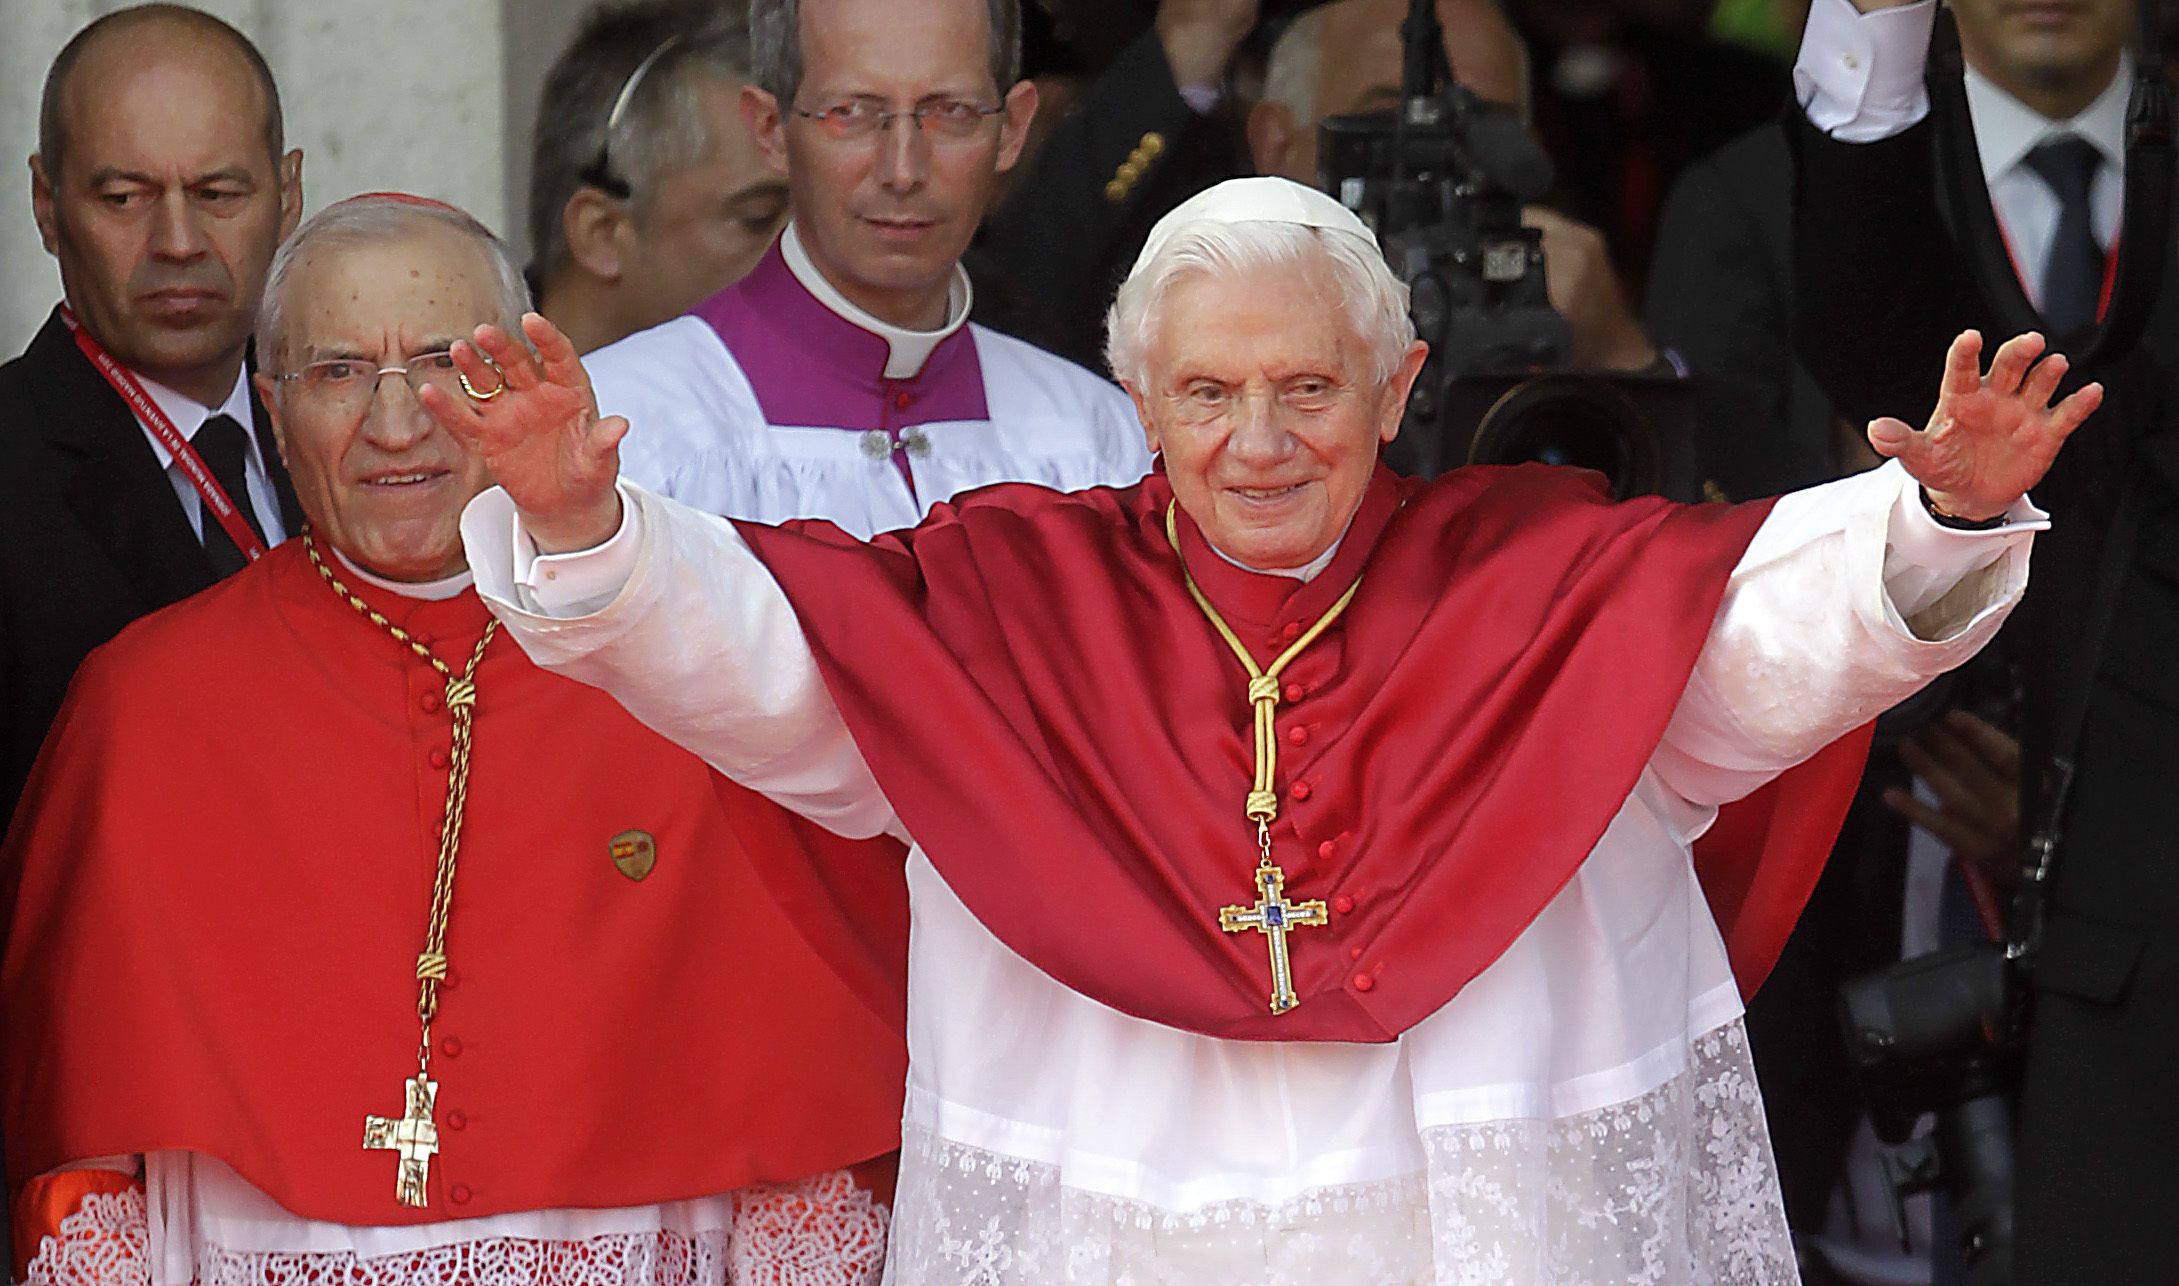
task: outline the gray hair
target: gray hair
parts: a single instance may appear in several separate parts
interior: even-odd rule
[[[596,8],[548,73],[535,122],[527,220],[536,268],[542,275],[558,271],[569,260],[563,213],[575,191],[596,181],[584,173],[603,156],[610,176],[628,184],[632,209],[638,221],[648,219],[660,177],[702,159],[714,145],[697,93],[705,79],[736,86],[749,80],[752,61],[741,3],[690,4],[689,0],[641,0]],[[641,68],[641,76],[609,138],[607,128],[616,100]]]
[[[450,228],[469,238],[485,256],[493,274],[498,324],[520,338],[519,320],[529,308],[529,292],[506,244],[482,224],[456,207],[401,194],[381,193],[350,198],[327,207],[302,224],[276,252],[268,273],[258,320],[257,338],[259,358],[273,368],[285,362],[286,353],[285,295],[291,270],[313,248],[354,246],[405,236],[431,224]]]
[[[1318,256],[1330,269],[1357,335],[1369,346],[1375,382],[1382,384],[1392,376],[1417,333],[1407,310],[1408,289],[1393,273],[1376,247],[1352,233],[1285,222],[1254,220],[1238,222],[1196,222],[1178,229],[1127,277],[1107,314],[1106,359],[1116,378],[1138,390],[1148,388],[1149,359],[1158,339],[1158,322],[1165,298],[1177,282],[1191,275],[1231,276],[1249,270],[1302,268]]]
[[[755,82],[777,100],[783,112],[793,104],[804,72],[801,32],[801,0],[751,0],[749,22]],[[1019,0],[985,0],[988,22],[987,49],[990,69],[997,91],[1003,95],[1020,79],[1022,22]]]
[[[1319,122],[1323,35],[1330,18],[1328,7],[1310,9],[1292,20],[1274,44],[1266,63],[1262,99],[1283,105],[1300,128],[1314,128]]]

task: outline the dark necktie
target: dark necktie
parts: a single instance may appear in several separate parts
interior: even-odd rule
[[[2025,159],[2025,164],[2045,181],[2059,200],[2060,214],[2043,273],[2040,310],[2054,339],[2095,323],[2105,272],[2105,255],[2094,239],[2091,223],[2090,192],[2102,155],[2091,143],[2075,135],[2067,135],[2035,147]]]
[[[244,428],[235,420],[227,415],[214,415],[205,421],[191,440],[191,445],[252,530],[262,542],[264,534],[251,509],[244,467],[247,440]],[[201,505],[203,547],[216,578],[222,578],[246,566],[247,558],[228,535],[209,503]]]

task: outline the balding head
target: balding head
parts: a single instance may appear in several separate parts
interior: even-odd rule
[[[173,5],[146,5],[101,18],[69,41],[47,76],[41,125],[41,152],[31,159],[33,210],[46,248],[59,262],[65,297],[87,332],[125,365],[208,406],[223,402],[239,376],[267,266],[282,237],[293,228],[301,208],[300,153],[280,154],[281,117],[273,81],[257,51],[236,31],[209,15]]]
[[[117,11],[88,24],[64,46],[49,69],[41,97],[38,149],[48,175],[59,173],[66,152],[71,115],[105,100],[99,90],[111,87],[113,77],[143,70],[152,62],[169,64],[186,75],[232,88],[255,87],[247,108],[251,118],[261,120],[267,156],[276,163],[283,149],[284,123],[276,82],[259,49],[236,29],[212,15],[180,5],[155,3]]]

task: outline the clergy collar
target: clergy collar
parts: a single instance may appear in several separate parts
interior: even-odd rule
[[[915,331],[882,321],[849,301],[814,265],[800,241],[796,227],[791,221],[779,237],[779,251],[790,274],[817,300],[842,319],[886,342],[888,355],[882,372],[885,379],[902,380],[916,378],[937,346],[961,328],[967,320],[974,296],[966,272],[957,263],[949,290],[947,323],[935,331]]]
[[[256,464],[260,472],[268,473],[256,432],[249,386],[249,372],[246,362],[224,400],[217,406],[209,407],[163,384],[137,373],[136,377],[155,405],[162,411],[185,440],[193,440],[201,426],[214,415],[227,415],[244,428],[247,457]],[[163,470],[172,465],[173,457],[155,433],[139,418],[138,423],[151,447],[159,468]]]
[[[343,570],[361,582],[384,592],[406,598],[428,601],[442,601],[457,597],[470,588],[473,582],[473,575],[467,568],[448,577],[426,582],[401,582],[388,579],[362,568],[342,551],[326,542]]]
[[[1267,571],[1248,569],[1208,544],[1197,524],[1182,510],[1176,523],[1184,562],[1207,597],[1230,619],[1257,626],[1278,625],[1290,620],[1314,621],[1359,577],[1383,532],[1401,505],[1400,478],[1380,462],[1376,467],[1361,502],[1339,541],[1308,568]]]
[[[2062,136],[2075,135],[2094,145],[2107,166],[2123,167],[2126,116],[2133,80],[2132,54],[2126,51],[2110,84],[2086,109],[2068,120],[2053,120],[2035,111],[1970,66],[1966,69],[1964,82],[1985,181],[1993,181],[2022,163],[2035,146]]]
[[[1315,579],[1335,557],[1345,538],[1347,530],[1351,530],[1354,519],[1350,517],[1348,525],[1327,549],[1303,566],[1295,568],[1255,568],[1241,561],[1206,540],[1206,547],[1224,561],[1241,570],[1257,575],[1285,578],[1307,583]]]

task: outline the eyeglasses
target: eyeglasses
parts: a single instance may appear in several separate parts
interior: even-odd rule
[[[300,396],[307,398],[320,410],[335,414],[361,416],[368,408],[386,374],[401,374],[414,393],[420,395],[426,386],[436,386],[451,397],[464,397],[459,371],[449,351],[439,350],[416,355],[403,364],[379,367],[364,359],[336,358],[309,363],[298,370],[276,376],[281,383],[293,382]]]
[[[963,142],[977,137],[986,119],[1006,112],[1006,105],[987,106],[973,100],[950,98],[929,99],[905,110],[892,110],[876,99],[852,98],[813,111],[795,107],[792,114],[815,122],[828,137],[844,142],[867,142],[879,136],[896,120],[908,119],[926,136],[950,142]]]
[[[613,174],[610,165],[611,142],[642,83],[655,64],[683,38],[678,33],[667,37],[637,64],[623,83],[608,113],[598,153],[595,158],[578,173],[578,178],[586,185],[597,188],[620,200],[628,200],[632,194],[632,187],[627,180]]]

